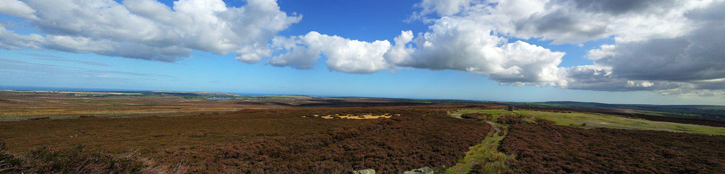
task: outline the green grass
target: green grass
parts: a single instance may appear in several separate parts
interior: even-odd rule
[[[573,112],[556,112],[534,111],[519,110],[515,111],[497,110],[466,109],[449,113],[451,116],[460,118],[461,115],[467,113],[486,113],[492,116],[488,119],[479,119],[482,121],[486,121],[500,128],[502,133],[497,135],[493,131],[479,144],[470,148],[465,157],[459,160],[457,164],[447,169],[442,173],[447,174],[463,174],[471,172],[474,167],[482,167],[478,170],[484,173],[499,173],[508,168],[504,162],[510,159],[515,159],[515,155],[502,153],[498,149],[500,143],[507,134],[508,125],[494,123],[499,117],[506,116],[523,116],[549,120],[554,121],[556,125],[564,125],[582,128],[612,128],[627,129],[656,130],[682,132],[716,135],[725,135],[725,128],[675,123],[650,121],[648,120],[627,118],[610,115]]]
[[[470,113],[487,113],[492,115],[492,118],[488,120],[478,119],[481,121],[491,121],[495,122],[496,121],[498,117],[505,116],[518,116],[518,113],[512,112],[510,112],[506,110],[487,110],[471,109],[467,109],[465,110],[459,110],[448,114],[452,116],[452,117],[461,118],[462,113],[463,114]]]
[[[459,161],[455,166],[449,168],[444,171],[444,174],[462,174],[469,173],[476,164],[480,164],[484,173],[498,173],[508,167],[503,162],[509,159],[514,159],[516,155],[510,154],[506,154],[498,151],[499,144],[507,134],[507,126],[499,124],[495,124],[499,126],[502,132],[501,135],[495,135],[493,131],[479,144],[470,148],[465,157]]]
[[[460,110],[451,114],[453,115],[467,113],[488,113],[493,115],[494,119],[500,116],[508,114],[515,114],[554,121],[558,125],[566,125],[590,128],[612,128],[627,129],[650,130],[655,130],[681,132],[695,133],[711,135],[725,135],[725,128],[676,123],[651,121],[642,119],[635,119],[603,114],[580,113],[578,112],[564,113],[537,111],[518,110],[513,112],[504,110],[488,110],[472,109],[470,110]],[[582,126],[584,124],[587,126]]]

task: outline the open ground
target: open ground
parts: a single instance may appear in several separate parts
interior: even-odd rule
[[[518,108],[508,112],[505,105],[451,102],[445,103],[356,98],[321,98],[298,96],[263,96],[253,97],[224,94],[170,93],[166,92],[133,94],[123,93],[52,93],[6,92],[0,98],[3,117],[16,118],[0,121],[0,173],[117,173],[344,173],[356,170],[373,169],[380,173],[398,173],[423,167],[430,167],[439,173],[513,173],[561,172],[624,173],[632,172],[681,173],[723,171],[725,156],[725,128],[676,122],[664,122],[590,112]],[[650,158],[645,159],[625,157],[631,153]],[[618,139],[621,143],[610,144],[602,142]]]

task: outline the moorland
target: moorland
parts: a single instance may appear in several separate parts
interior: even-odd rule
[[[703,109],[714,108],[698,106],[689,114],[686,110],[662,109],[655,111],[627,107],[628,113],[653,113],[649,119],[610,111],[623,109],[618,107],[586,109],[561,105],[543,107],[525,103],[508,103],[450,100],[387,99],[354,97],[319,97],[286,95],[252,96],[223,93],[154,91],[118,92],[35,91],[0,91],[0,173],[347,173],[371,168],[378,173],[400,173],[426,167],[438,173],[717,173],[725,170],[725,124],[714,119],[702,119]]]

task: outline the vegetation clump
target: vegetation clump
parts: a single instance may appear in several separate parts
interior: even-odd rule
[[[132,155],[121,157],[116,157],[112,155],[98,152],[85,152],[83,146],[79,146],[75,148],[56,149],[47,147],[37,148],[27,152],[20,158],[6,151],[4,148],[0,147],[0,173],[139,173],[145,166],[136,156]]]
[[[22,169],[21,167],[22,161],[22,160],[17,158],[16,156],[11,153],[6,151],[5,143],[3,142],[4,143],[0,143],[0,173],[5,173],[16,172],[16,173]]]
[[[474,119],[489,120],[493,117],[492,116],[491,114],[483,113],[463,113],[465,114],[461,114],[461,118],[468,119]]]

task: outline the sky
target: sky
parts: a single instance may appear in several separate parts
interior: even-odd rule
[[[451,99],[528,102],[555,101],[572,101],[635,104],[692,104],[725,105],[725,10],[725,0],[367,0],[177,0],[67,0],[59,1],[37,0],[0,0],[0,88],[27,87],[140,90],[210,91],[255,94],[281,94],[431,99]]]

